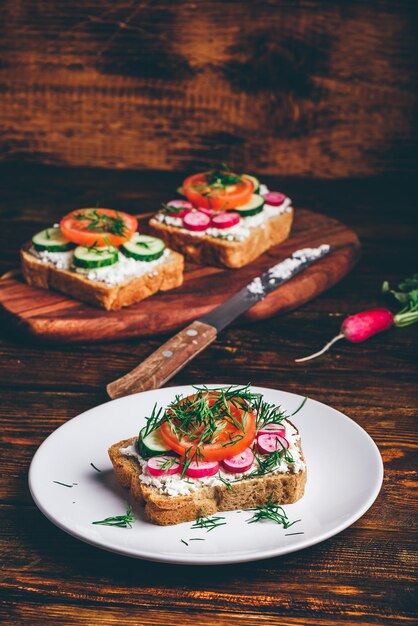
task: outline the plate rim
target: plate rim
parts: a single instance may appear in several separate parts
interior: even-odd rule
[[[34,474],[36,466],[42,456],[42,451],[47,442],[60,431],[64,430],[75,422],[81,421],[85,416],[113,403],[120,403],[146,394],[158,392],[159,388],[133,394],[116,399],[106,401],[71,418],[50,433],[38,447],[31,461],[28,473],[28,483],[31,496],[37,507],[48,520],[61,530],[84,543],[103,550],[131,558],[175,565],[224,565],[250,562],[282,556],[305,549],[322,542],[340,533],[352,525],[368,511],[378,497],[382,487],[384,476],[384,464],[377,444],[364,428],[347,415],[329,405],[309,397],[280,389],[251,384],[251,388],[257,391],[282,393],[297,398],[309,398],[306,404],[313,403],[318,406],[324,406],[338,413],[340,417],[346,420],[366,438],[371,448],[379,475],[363,504],[352,514],[339,524],[310,538],[284,546],[229,556],[225,554],[201,555],[194,553],[181,555],[177,554],[159,554],[154,551],[150,552],[142,549],[140,553],[133,553],[131,549],[122,547],[114,547],[93,538],[88,538],[80,532],[71,529],[50,513],[37,496],[34,481]],[[167,386],[162,389],[180,393],[190,389],[191,384]],[[207,383],[207,387],[217,387],[242,386],[238,383]]]

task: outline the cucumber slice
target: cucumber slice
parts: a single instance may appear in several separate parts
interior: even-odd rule
[[[135,235],[130,241],[125,243],[121,246],[121,250],[124,255],[139,261],[145,261],[147,262],[157,260],[163,255],[165,248],[165,244],[161,239],[145,235]]]
[[[242,218],[253,216],[258,214],[262,212],[264,207],[265,202],[263,197],[257,194],[253,194],[248,202],[244,205],[237,207],[233,210],[239,213]]]
[[[259,179],[254,176],[246,174],[244,175],[248,180],[249,178],[252,182],[254,186],[254,193],[257,194],[258,194],[260,187],[260,183]]]
[[[114,265],[118,260],[118,250],[112,246],[102,247],[96,247],[78,246],[74,252],[74,260],[73,258],[74,265],[81,268],[92,269]]]
[[[38,251],[60,252],[64,252],[74,248],[75,244],[67,240],[62,233],[60,228],[55,227],[53,228],[48,228],[37,233],[32,239],[33,248]]]
[[[146,426],[139,432],[138,443],[138,451],[143,458],[148,458],[162,454],[166,455],[175,453],[168,448],[161,435],[159,428],[146,435],[145,436]]]

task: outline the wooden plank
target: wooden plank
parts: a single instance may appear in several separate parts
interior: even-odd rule
[[[0,68],[0,85],[3,95],[1,158],[113,168],[183,169],[224,159],[245,170],[326,177],[361,176],[387,172],[413,172],[416,167],[417,132],[414,123],[417,75],[414,59],[414,1],[324,3],[319,0],[292,2],[230,2],[203,0],[198,3],[168,2],[132,4],[130,0],[94,2],[74,1],[70,8],[64,3],[39,2],[35,10],[31,1],[16,2],[3,2],[2,64]]]
[[[175,620],[185,611],[196,616],[202,612],[217,617],[220,624],[226,624],[232,615],[239,615],[241,619],[257,617],[265,621],[283,618],[290,621],[308,615],[314,624],[317,620],[346,619],[353,623],[366,623],[374,620],[384,624],[392,624],[394,617],[412,623],[413,610],[411,594],[416,567],[414,538],[411,532],[369,531],[353,527],[329,541],[319,544],[299,553],[253,563],[219,567],[193,567],[146,563],[98,550],[75,540],[47,522],[37,510],[25,507],[15,508],[0,506],[0,540],[8,574],[0,583],[0,588],[14,612],[19,598],[21,615],[33,615],[33,605],[39,605],[40,615],[47,616],[49,603],[55,605],[58,616],[63,612],[71,613],[71,606],[83,606],[97,612],[122,609],[132,615],[141,608],[141,615],[149,611],[159,611],[161,622]],[[376,544],[380,546],[380,564],[370,573],[370,563],[375,557]],[[393,568],[394,561],[403,567]],[[276,584],[280,577],[280,589]]]

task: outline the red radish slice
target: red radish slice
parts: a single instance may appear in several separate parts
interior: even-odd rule
[[[268,434],[272,434],[279,435],[284,438],[286,430],[284,425],[277,423],[270,423],[265,426],[260,428],[258,435]]]
[[[286,200],[286,196],[283,194],[279,192],[272,191],[264,195],[265,202],[270,205],[273,206],[280,206]]]
[[[219,469],[220,465],[218,461],[212,461],[210,462],[201,462],[199,463],[195,462],[191,462],[186,471],[186,475],[195,478],[202,478],[207,476],[211,476],[217,473]]]
[[[219,212],[212,216],[212,225],[217,228],[222,229],[226,229],[231,227],[239,223],[240,219],[240,215],[236,212]]]
[[[257,442],[259,451],[263,454],[269,454],[277,450],[282,451],[283,447],[287,449],[289,446],[288,440],[279,435],[273,434],[263,434],[258,437]]]
[[[251,449],[252,448],[248,448],[241,453],[229,459],[224,459],[222,462],[223,467],[227,472],[236,473],[242,473],[250,469],[253,464],[254,460],[254,455]]]
[[[188,230],[193,231],[204,231],[209,227],[210,223],[210,217],[201,212],[193,210],[187,213],[183,218],[183,224]]]
[[[198,211],[199,211],[210,217],[212,217],[215,212],[214,210],[209,208],[203,207],[197,207]]]
[[[180,462],[172,456],[157,456],[149,459],[147,463],[147,468],[149,472],[152,476],[164,476],[177,474],[180,470]]]
[[[193,209],[193,205],[188,201],[179,199],[175,199],[168,202],[166,206],[170,208],[170,206],[176,209],[184,209],[180,211],[173,211],[172,213],[168,213],[169,216],[183,218],[189,211]]]

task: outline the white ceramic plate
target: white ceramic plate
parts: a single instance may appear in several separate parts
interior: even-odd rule
[[[383,476],[383,465],[377,446],[363,429],[345,415],[330,407],[310,399],[292,419],[300,432],[308,469],[308,480],[304,497],[299,502],[285,507],[289,520],[302,520],[287,530],[271,521],[248,524],[251,513],[247,511],[222,513],[227,523],[209,532],[203,529],[191,530],[192,522],[168,527],[155,526],[147,521],[140,505],[133,506],[137,520],[131,529],[92,525],[93,521],[125,513],[127,492],[116,483],[107,453],[108,447],[115,442],[135,435],[144,424],[155,403],[166,406],[177,395],[193,393],[192,386],[159,389],[133,395],[106,403],[82,414],[61,426],[46,439],[35,454],[29,471],[29,485],[34,501],[47,518],[69,534],[97,547],[132,557],[182,564],[218,564],[244,562],[286,554],[318,543],[340,532],[352,524],[368,510],[380,492]],[[262,387],[253,387],[254,391],[261,392],[269,403],[280,404],[290,416],[304,400],[302,396]],[[197,537],[205,541],[188,541]]]

